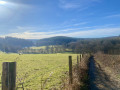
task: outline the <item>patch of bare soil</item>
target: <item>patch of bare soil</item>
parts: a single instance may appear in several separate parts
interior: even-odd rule
[[[105,65],[102,65],[99,61],[98,62],[96,58],[94,59],[95,58],[91,59],[90,70],[90,72],[92,72],[90,75],[90,90],[120,90],[120,79],[116,77],[120,76],[115,73],[111,71],[113,70],[109,68],[104,66]]]

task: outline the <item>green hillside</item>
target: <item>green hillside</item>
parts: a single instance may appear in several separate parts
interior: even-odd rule
[[[54,45],[63,45],[67,44],[71,42],[75,42],[80,39],[76,38],[68,37],[60,36],[56,36],[58,37],[53,37],[49,38],[41,39],[36,42],[36,46],[41,46]]]

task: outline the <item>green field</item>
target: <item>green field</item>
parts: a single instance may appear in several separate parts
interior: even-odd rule
[[[45,49],[45,46],[41,46],[39,47],[30,47],[30,49]],[[49,45],[49,47],[50,47],[50,46]]]
[[[57,88],[61,85],[62,81],[61,82],[61,77],[66,77],[66,76],[65,72],[68,71],[68,56],[71,55],[73,59],[73,63],[75,64],[76,63],[76,59],[77,55],[75,54],[25,54],[21,55],[15,54],[7,54],[1,53],[0,56],[0,77],[2,73],[2,63],[5,62],[9,62],[16,61],[17,63],[17,87],[22,87],[22,84],[23,83],[25,90],[40,90],[43,85],[46,90],[51,88],[53,87],[57,87]],[[22,88],[21,89],[19,88],[18,90],[22,90]],[[1,82],[1,79],[0,81]],[[0,85],[1,87],[1,84]]]

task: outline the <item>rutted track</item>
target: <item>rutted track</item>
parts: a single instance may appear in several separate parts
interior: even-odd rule
[[[118,84],[118,82],[114,80],[114,78],[109,75],[111,74],[107,73],[106,72],[103,67],[100,66],[99,63],[97,63],[94,59],[94,57],[91,57],[90,60],[90,67],[89,71],[90,81],[90,90],[120,90],[120,87],[116,85]]]
[[[95,83],[94,83],[96,76],[95,74],[96,70],[95,63],[94,62],[94,58],[92,56],[90,59],[90,67],[89,71],[90,81],[90,90],[98,90],[98,88],[97,88]]]

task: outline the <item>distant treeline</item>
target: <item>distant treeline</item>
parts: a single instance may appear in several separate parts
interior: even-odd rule
[[[17,53],[18,51],[19,50],[20,50],[25,47],[28,47],[33,46],[33,42],[32,41],[23,39],[10,37],[6,37],[4,38],[0,38],[0,50],[4,52],[8,52],[6,53],[10,52]]]
[[[25,48],[21,50],[19,50],[19,53],[30,54],[45,54],[58,53],[64,53],[66,50],[64,47],[59,45],[55,46],[51,45],[53,46],[44,46],[44,48]]]
[[[56,36],[58,37],[53,37],[49,38],[41,39],[36,42],[36,46],[42,46],[55,45],[66,45],[70,43],[71,42],[75,42],[80,39],[76,38],[69,37],[61,36]]]
[[[73,42],[72,44],[72,42],[67,46],[73,50],[73,52],[78,53],[95,53],[100,51],[107,54],[120,54],[120,37],[108,37],[110,38],[106,38],[94,39],[90,39],[86,40],[88,39],[82,40],[80,40],[76,42]]]
[[[59,53],[66,52],[67,49],[72,51],[74,53],[95,53],[100,51],[104,53],[115,54],[120,54],[120,36],[104,38],[95,38],[91,39],[85,38],[75,38],[59,36],[58,37],[46,38],[47,39],[33,40],[29,40],[16,38],[10,37],[0,38],[0,50],[4,52],[11,52],[18,53],[16,52],[21,51],[25,53]],[[33,49],[28,47],[32,47],[33,46],[37,47],[41,46],[45,46],[45,48],[44,49],[40,48],[42,49]],[[51,46],[53,47],[50,47]]]

